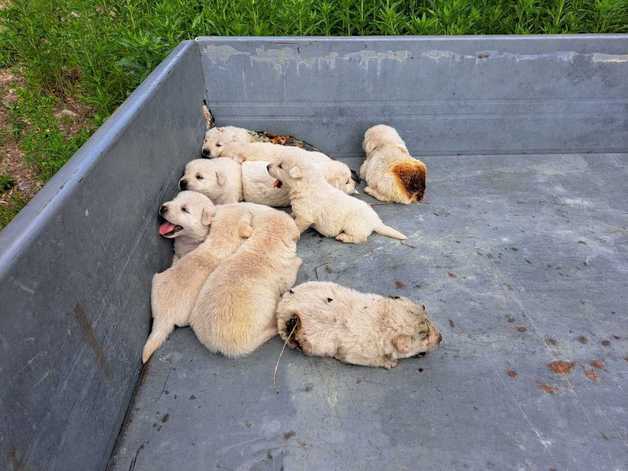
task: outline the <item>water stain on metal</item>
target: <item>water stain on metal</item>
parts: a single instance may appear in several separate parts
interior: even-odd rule
[[[565,375],[570,374],[576,363],[562,360],[556,360],[546,365],[553,373],[561,375]]]
[[[73,313],[75,319],[79,325],[84,339],[93,351],[95,355],[97,364],[99,368],[103,373],[107,381],[112,380],[112,374],[111,367],[107,361],[103,350],[97,338],[90,321],[86,314],[84,307],[79,303],[77,303],[74,308]]]
[[[528,330],[526,326],[518,326],[517,325],[516,330],[519,332],[523,333],[527,331]]]

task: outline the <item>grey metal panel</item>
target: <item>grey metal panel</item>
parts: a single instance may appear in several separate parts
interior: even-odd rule
[[[188,329],[179,329],[155,356],[136,399],[113,461],[112,471],[299,470],[309,471],[384,470],[627,470],[628,461],[628,317],[626,311],[628,260],[627,193],[628,155],[429,156],[430,184],[425,204],[408,206],[378,204],[375,208],[384,221],[410,236],[404,244],[374,234],[365,245],[347,245],[307,232],[299,243],[298,252],[304,261],[298,280],[330,280],[365,291],[408,296],[425,304],[445,337],[440,349],[420,359],[404,360],[392,371],[350,366],[329,359],[309,358],[296,351],[286,351],[279,366],[277,388],[272,385],[274,367],[282,345],[277,338],[245,359],[233,360],[209,353]],[[574,362],[573,371],[564,376],[553,373],[546,365],[557,359]],[[593,360],[602,361],[602,370],[590,365]]]
[[[366,127],[382,121],[394,125],[419,155],[505,153],[622,152],[628,147],[628,35],[577,36],[346,38],[198,38],[206,80],[206,93],[219,122],[297,134],[337,156],[347,157],[360,155],[359,142]]]
[[[105,467],[138,376],[140,353],[150,323],[149,288],[152,275],[167,263],[171,245],[156,237],[157,223],[156,210],[161,201],[172,194],[184,162],[198,155],[204,126],[200,112],[203,86],[197,45],[192,41],[179,45],[0,235],[0,371],[3,379],[0,394],[0,470],[97,470]]]

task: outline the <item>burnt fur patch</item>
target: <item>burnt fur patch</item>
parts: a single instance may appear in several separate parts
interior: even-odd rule
[[[426,177],[427,169],[423,163],[416,161],[407,161],[398,163],[392,166],[391,171],[395,176],[400,186],[406,194],[407,197],[413,201],[422,201],[426,187]]]

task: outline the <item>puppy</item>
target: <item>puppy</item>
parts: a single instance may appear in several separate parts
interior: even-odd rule
[[[274,207],[285,207],[290,205],[290,199],[286,188],[276,188],[273,184],[275,179],[268,174],[267,166],[267,162],[259,161],[247,162],[242,163],[242,189],[243,199],[248,202],[263,204]]]
[[[399,359],[411,357],[434,350],[440,344],[442,337],[435,325],[428,319],[424,305],[419,306],[407,298],[382,296],[374,294],[367,294],[329,282],[307,282],[296,287],[284,294],[277,308],[277,328],[280,335],[291,348],[299,348],[307,355],[337,358],[341,361],[358,365],[391,368],[397,366]]]
[[[215,122],[213,116],[205,104],[202,108],[204,118],[206,119],[207,128],[202,148],[202,155],[204,158],[217,157],[216,151],[223,145],[229,142],[251,143],[254,142],[265,142],[287,146],[297,147],[311,151],[319,151],[316,147],[304,141],[289,135],[277,135],[264,131],[255,131],[232,126],[219,127],[215,127]]]
[[[331,185],[348,194],[355,192],[357,182],[352,177],[352,171],[346,164],[332,159],[323,153],[309,151],[296,147],[257,142],[251,143],[230,142],[217,147],[215,155],[234,159],[239,162],[261,161],[272,163],[284,157],[292,157],[314,165]]]
[[[209,235],[198,247],[181,258],[178,263],[165,271],[154,275],[152,282],[151,300],[153,323],[152,330],[143,350],[142,360],[145,364],[150,357],[164,342],[175,326],[186,326],[189,322],[189,316],[203,284],[219,263],[231,256],[252,233],[253,214],[262,214],[271,209],[260,205],[242,203],[218,206]]]
[[[191,191],[182,191],[172,200],[164,203],[160,206],[159,213],[164,222],[159,226],[159,235],[169,239],[174,239],[174,250],[173,265],[180,258],[198,246],[207,236],[212,218],[215,212],[215,206],[209,198],[199,193]]]
[[[394,128],[386,125],[376,125],[366,130],[363,142],[363,149],[366,154],[366,159],[360,167],[360,177],[366,180],[367,186],[364,191],[380,201],[408,204],[420,201],[423,197],[426,187],[427,166],[419,160],[413,158],[409,153],[405,143]]]
[[[241,166],[236,162],[231,159],[223,158],[211,159],[213,160],[201,159],[193,160],[187,163],[183,177],[179,180],[179,186],[181,190],[189,190],[201,193],[211,199],[213,203],[219,205],[223,204],[236,203],[242,200],[242,178]]]
[[[253,234],[246,240],[235,254],[223,263],[212,273],[203,286],[190,316],[190,323],[198,339],[212,352],[218,352],[233,358],[249,354],[277,333],[276,327],[275,312],[280,296],[293,285],[302,261],[296,254],[296,242],[299,238],[299,232],[293,220],[285,213],[270,209],[271,213],[253,214]]]
[[[269,174],[277,179],[277,185],[287,184],[293,213],[297,227],[302,232],[311,226],[326,237],[334,237],[338,240],[347,243],[364,243],[373,231],[386,236],[403,240],[406,236],[383,223],[375,211],[365,202],[352,197],[335,188],[328,183],[314,166],[291,156],[279,159],[277,163],[269,164]]]

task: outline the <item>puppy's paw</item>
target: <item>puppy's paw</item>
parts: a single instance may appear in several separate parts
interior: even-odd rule
[[[387,369],[390,369],[395,367],[398,366],[398,360],[391,357],[387,355],[388,356],[384,357],[383,363],[383,367]]]

